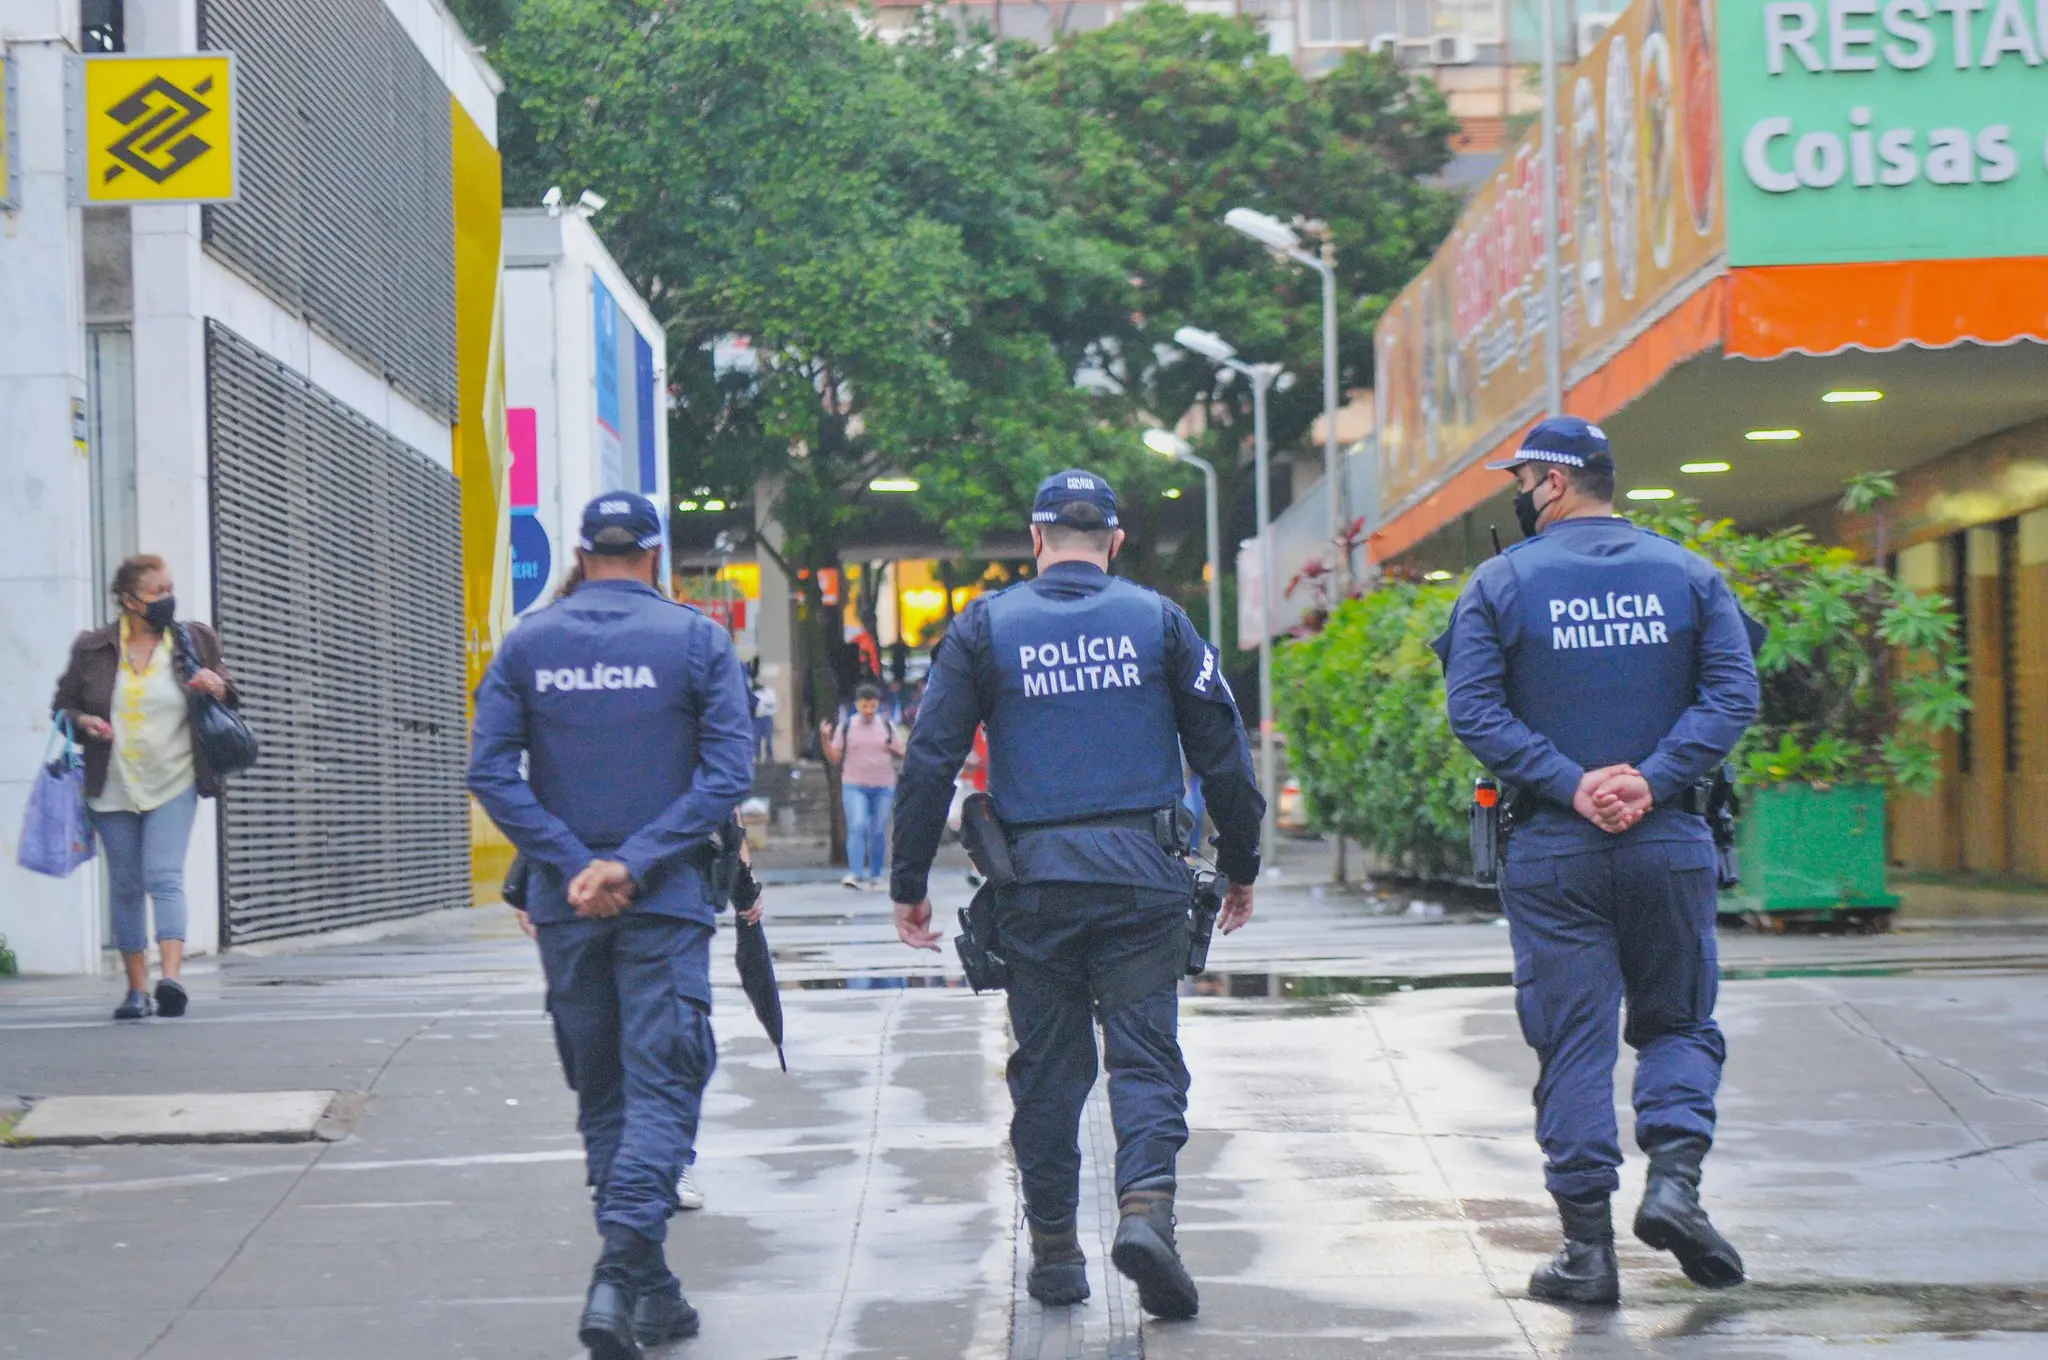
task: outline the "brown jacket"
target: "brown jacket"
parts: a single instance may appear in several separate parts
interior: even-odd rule
[[[81,714],[111,721],[111,703],[120,663],[119,621],[102,628],[81,633],[74,642],[67,668],[57,685],[51,713],[68,712],[75,723]],[[202,665],[222,675],[228,682],[227,703],[239,705],[233,681],[223,666],[218,634],[204,623],[190,622],[179,625],[188,629]],[[103,793],[111,755],[111,743],[86,738],[81,731],[79,738],[84,752],[88,798]],[[222,786],[206,763],[204,751],[195,744],[193,753],[197,789],[203,797],[218,797]],[[190,679],[178,656],[174,639],[167,636],[160,645],[170,645],[173,670],[181,684]]]

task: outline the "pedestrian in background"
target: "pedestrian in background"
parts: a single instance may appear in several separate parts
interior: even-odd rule
[[[1529,1280],[1534,1299],[1610,1305],[1620,1297],[1611,1208],[1621,1157],[1612,1085],[1620,1038],[1636,1050],[1635,1135],[1650,1164],[1634,1235],[1653,1248],[1672,1251],[1693,1283],[1718,1289],[1744,1280],[1742,1258],[1714,1227],[1698,1199],[1703,1161],[1712,1144],[1726,1043],[1713,1015],[1718,986],[1716,852],[1705,817],[1709,780],[1758,713],[1759,691],[1748,624],[1720,573],[1705,558],[1614,515],[1615,466],[1604,431],[1575,416],[1538,422],[1513,457],[1488,467],[1514,473],[1516,516],[1526,538],[1474,571],[1436,648],[1446,670],[1448,720],[1454,733],[1504,784],[1503,801],[1516,809],[1498,879],[1511,932],[1518,1021],[1539,1060],[1536,1131],[1566,1240],[1561,1252]]]
[[[873,683],[863,683],[856,691],[854,714],[843,717],[837,726],[822,724],[820,730],[827,761],[841,766],[841,788],[846,827],[849,871],[841,883],[851,889],[881,888],[886,873],[888,833],[897,780],[896,761],[905,752],[897,727],[880,713],[882,694]]]
[[[763,681],[757,681],[752,689],[753,703],[753,719],[756,741],[756,761],[773,762],[773,746],[775,719],[779,712],[779,700],[774,688]]]
[[[936,652],[905,767],[891,890],[899,938],[914,948],[938,949],[927,885],[955,779],[985,722],[988,790],[1014,862],[1016,882],[996,885],[993,934],[1009,969],[1007,1005],[1016,1045],[1006,1075],[1015,1110],[1011,1130],[1033,1248],[1026,1292],[1047,1306],[1069,1306],[1089,1297],[1085,1256],[1078,1241],[1079,1121],[1097,1077],[1096,1024],[1108,1073],[1119,1217],[1110,1260],[1136,1284],[1143,1309],[1162,1318],[1194,1317],[1200,1297],[1175,1245],[1176,1156],[1187,1140],[1188,1073],[1177,1038],[1178,986],[1188,964],[1195,877],[1186,860],[1182,754],[1204,777],[1218,828],[1218,868],[1228,881],[1218,923],[1229,934],[1251,918],[1263,809],[1240,716],[1214,648],[1201,641],[1185,612],[1153,591],[1107,574],[1123,542],[1114,490],[1096,474],[1074,469],[1048,478],[1038,488],[1029,525],[1038,572],[1030,581],[972,601]]]
[[[160,556],[137,554],[120,563],[110,587],[120,613],[113,624],[78,635],[53,700],[53,712],[67,713],[84,743],[87,803],[107,861],[112,929],[124,966],[128,991],[113,1017],[182,1016],[189,1001],[180,979],[188,922],[183,871],[198,798],[218,796],[221,787],[191,735],[188,692],[202,692],[232,706],[239,700],[222,664],[218,636],[204,623],[177,623],[172,577]],[[161,974],[152,998],[148,982],[149,905],[153,904]],[[174,628],[186,629],[202,667],[189,674],[178,654]]]
[[[656,587],[663,531],[655,506],[633,492],[610,492],[584,511],[578,553],[581,582],[569,596],[527,618],[505,639],[478,689],[469,783],[479,802],[529,863],[526,909],[538,935],[556,1040],[578,1107],[602,1250],[592,1275],[578,1336],[596,1360],[637,1360],[640,1348],[694,1335],[700,1322],[666,1260],[667,1222],[678,1207],[677,1186],[693,1155],[704,1090],[716,1062],[710,1015],[709,949],[714,919],[704,873],[715,854],[714,836],[750,789],[752,738],[744,676],[726,630],[695,609],[666,601]]]

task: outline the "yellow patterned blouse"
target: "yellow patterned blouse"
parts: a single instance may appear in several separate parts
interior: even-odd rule
[[[113,748],[106,783],[100,796],[92,800],[94,810],[104,812],[148,812],[175,799],[196,781],[187,698],[171,662],[172,639],[167,635],[160,640],[143,671],[134,670],[129,658],[131,619],[125,615],[121,618],[120,661],[112,701]]]

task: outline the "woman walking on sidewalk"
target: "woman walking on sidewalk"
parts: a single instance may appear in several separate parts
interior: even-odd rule
[[[864,683],[856,689],[855,714],[842,720],[835,731],[829,723],[820,726],[827,761],[842,765],[841,788],[846,825],[849,872],[842,882],[847,888],[881,888],[886,871],[886,839],[896,785],[896,761],[904,752],[897,728],[879,713],[881,698],[879,687]]]
[[[202,667],[189,675],[179,660],[173,629],[176,610],[172,579],[161,557],[143,555],[127,558],[117,570],[110,590],[122,611],[114,624],[79,635],[53,700],[53,710],[67,713],[84,742],[87,802],[107,861],[115,942],[122,955],[129,989],[114,1018],[139,1019],[152,1013],[147,967],[148,901],[153,901],[162,972],[154,994],[154,1010],[168,1018],[184,1014],[188,998],[179,980],[187,925],[183,867],[198,798],[216,796],[220,787],[191,733],[187,691],[200,691],[232,706],[237,695],[222,666],[218,636],[204,624],[184,623]]]

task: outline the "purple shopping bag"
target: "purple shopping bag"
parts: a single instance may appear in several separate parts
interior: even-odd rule
[[[87,809],[83,758],[66,718],[54,721],[44,760],[30,789],[19,840],[18,863],[27,870],[62,879],[95,855],[93,832]],[[61,749],[52,757],[51,747],[61,742]]]

